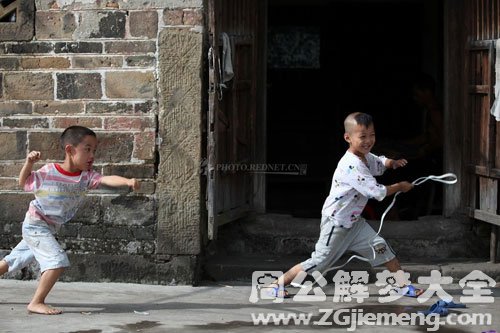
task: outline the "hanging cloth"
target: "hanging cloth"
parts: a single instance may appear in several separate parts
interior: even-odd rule
[[[230,39],[227,33],[223,32],[221,35],[223,46],[222,56],[221,77],[222,83],[225,83],[231,80],[234,76],[232,60],[232,47]]]
[[[497,92],[496,97],[495,95],[495,100],[491,108],[490,113],[495,117],[496,121],[500,121],[500,104],[499,100],[500,98],[500,93]]]
[[[495,68],[496,76],[496,80],[497,84],[495,86],[495,99],[490,111],[491,115],[495,117],[496,121],[500,121],[500,100],[499,102],[500,96],[500,40],[497,40],[495,44],[496,51]]]

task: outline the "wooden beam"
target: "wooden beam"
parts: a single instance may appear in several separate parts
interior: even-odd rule
[[[215,222],[217,227],[246,216],[250,210],[250,206],[248,205],[244,205],[234,209],[226,211],[222,213],[215,216]]]
[[[5,7],[1,5],[0,6],[0,19],[2,19],[6,16],[11,14],[13,11],[17,11],[18,5],[18,1],[14,1]]]
[[[491,89],[490,85],[470,85],[469,88],[469,93],[476,94],[482,94],[486,95],[490,93],[490,89]]]
[[[475,209],[474,212],[474,218],[485,222],[500,226],[500,216],[495,214],[477,209]]]

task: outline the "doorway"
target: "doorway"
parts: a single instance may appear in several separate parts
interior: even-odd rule
[[[343,120],[347,114],[357,111],[369,113],[374,117],[378,141],[391,145],[416,136],[425,131],[427,125],[426,112],[414,102],[412,88],[415,78],[423,72],[434,78],[438,98],[442,97],[442,10],[440,2],[426,0],[390,1],[291,1],[269,0],[268,14],[267,95],[267,163],[307,165],[306,174],[269,173],[266,177],[266,209],[268,213],[290,214],[299,217],[319,217],[323,203],[330,189],[331,179],[337,163],[348,146],[343,140]],[[393,219],[413,219],[426,214],[441,214],[442,196],[439,189],[424,187],[400,202],[400,213]],[[384,184],[402,180],[412,180],[424,175],[423,170],[410,160],[416,166],[401,173],[390,171],[379,180]],[[377,218],[387,203],[369,202],[369,217]],[[415,200],[423,196],[427,199],[419,209],[411,211]],[[441,168],[442,154],[435,162],[435,169]],[[405,157],[405,151],[401,151],[401,156],[386,157]],[[429,193],[433,195],[432,201],[427,200]]]

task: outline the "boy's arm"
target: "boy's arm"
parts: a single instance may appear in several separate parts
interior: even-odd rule
[[[402,181],[391,185],[386,186],[387,193],[386,196],[389,196],[396,193],[397,192],[407,192],[413,188],[415,186],[414,185],[406,181]]]
[[[33,166],[36,162],[40,160],[42,154],[38,151],[31,151],[26,158],[25,162],[20,172],[19,179],[19,187],[24,188],[27,179],[30,175],[32,171]]]
[[[131,179],[119,176],[113,175],[109,175],[111,176],[103,176],[101,179],[101,184],[107,186],[113,187],[126,186],[130,187],[133,191],[140,189],[140,182],[138,181],[134,178]]]
[[[388,169],[396,169],[400,167],[404,167],[409,162],[405,159],[401,159],[395,160],[387,158],[385,162],[385,167]]]

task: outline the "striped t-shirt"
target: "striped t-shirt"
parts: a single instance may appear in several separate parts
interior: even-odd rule
[[[73,218],[82,202],[87,190],[99,187],[102,177],[99,173],[92,170],[73,173],[70,173],[64,170],[56,163],[48,163],[38,170],[31,173],[27,179],[24,187],[25,191],[34,193],[35,199],[31,201],[29,208],[30,215],[40,218],[49,223],[60,225],[65,223]]]

